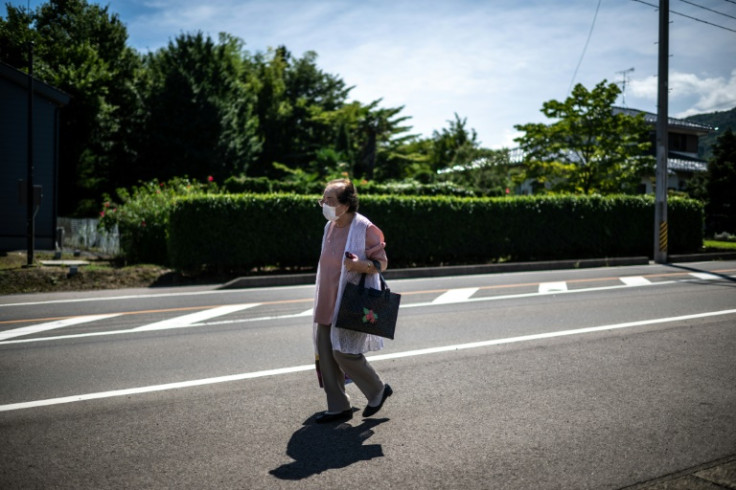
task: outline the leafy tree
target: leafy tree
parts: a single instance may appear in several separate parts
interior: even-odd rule
[[[357,101],[345,104],[332,111],[325,111],[314,115],[314,119],[329,129],[329,134],[323,142],[332,157],[330,160],[318,160],[314,162],[320,175],[332,174],[336,168],[358,178],[386,180],[407,177],[407,167],[418,160],[424,160],[425,156],[413,154],[409,145],[416,136],[404,134],[411,128],[402,124],[409,118],[400,114],[404,107],[392,108],[380,108],[380,99],[365,105]]]
[[[33,12],[27,10],[23,7],[15,7],[6,2],[7,18],[0,17],[0,60],[17,68],[27,71],[28,63],[28,43],[32,41],[37,44],[38,42],[38,33],[30,27],[34,20]]]
[[[404,167],[412,161],[412,156],[403,153],[403,145],[415,137],[407,133],[412,127],[402,125],[410,116],[400,116],[403,106],[395,108],[379,108],[380,99],[365,105],[362,116],[358,119],[357,133],[355,138],[360,149],[359,158],[354,169],[355,175],[371,180],[375,178],[379,180],[386,180],[400,178],[404,175]]]
[[[6,3],[8,15],[0,24],[0,56],[6,61],[20,68],[27,67],[26,41],[34,41],[34,75],[71,95],[71,103],[61,112],[59,174],[59,205],[61,214],[87,214],[96,212],[96,200],[103,191],[111,191],[117,184],[115,169],[123,167],[130,157],[128,125],[124,122],[136,109],[136,98],[132,88],[139,66],[139,59],[135,52],[127,46],[127,31],[117,15],[108,12],[108,8],[89,3],[85,0],[51,0],[30,13]]]
[[[636,191],[642,176],[653,172],[654,158],[646,154],[650,144],[648,137],[649,129],[642,115],[634,116],[613,113],[612,106],[621,90],[614,84],[608,84],[604,79],[590,92],[581,83],[575,86],[570,97],[563,102],[552,100],[544,103],[541,111],[546,117],[557,120],[550,124],[528,123],[514,127],[525,135],[515,139],[524,153],[525,177],[548,187],[553,191],[588,194],[595,193],[632,193]]]
[[[407,118],[398,115],[404,108],[379,108],[380,100],[364,105],[359,102],[345,102],[351,89],[340,78],[323,72],[316,65],[317,54],[309,51],[301,58],[294,58],[284,46],[258,54],[253,58],[254,70],[248,78],[257,98],[256,111],[259,121],[258,134],[264,148],[247,173],[252,176],[284,177],[311,180],[341,173],[368,178],[388,178],[402,175],[401,167],[406,160],[399,147],[410,138],[402,134],[410,129],[401,125]],[[285,172],[285,168],[290,168],[292,172]]]
[[[323,72],[316,67],[316,52],[307,52],[301,59],[294,59],[284,46],[266,53],[257,53],[254,57],[254,70],[249,77],[250,84],[257,99],[256,112],[259,121],[258,136],[263,145],[262,151],[248,172],[252,176],[277,176],[278,171],[272,166],[275,161],[293,168],[306,170],[315,159],[319,150],[328,145],[333,130],[318,116],[324,112],[337,110],[343,105],[349,91],[342,80],[335,76]]]
[[[432,147],[429,162],[433,170],[436,171],[449,167],[469,165],[475,157],[474,152],[479,146],[475,129],[466,129],[467,119],[461,119],[456,113],[454,121],[448,121],[450,128],[444,128],[440,131],[434,131],[432,138]]]
[[[432,167],[430,163],[433,147],[433,142],[431,138],[413,137],[402,143],[398,150],[403,157],[401,163],[402,177],[405,179],[411,179],[422,184],[430,184],[435,182],[437,177],[437,173]]]
[[[706,208],[708,231],[712,233],[725,232],[736,234],[736,194],[734,190],[736,186],[736,136],[730,128],[717,140],[713,150],[713,156],[708,167],[706,188],[708,195],[708,201]]]
[[[316,122],[331,131],[323,142],[324,147],[316,153],[315,159],[311,162],[310,167],[314,174],[321,178],[338,174],[344,172],[350,175],[355,175],[354,167],[359,158],[361,136],[359,132],[359,122],[368,111],[360,102],[355,101],[346,103],[333,110],[316,112],[313,117]]]
[[[142,121],[140,153],[135,178],[139,180],[159,179],[165,180],[178,176],[188,176],[201,179],[211,176],[223,180],[230,175],[245,172],[259,154],[260,143],[257,137],[257,119],[254,113],[255,100],[252,89],[246,81],[252,67],[243,52],[242,41],[222,33],[218,43],[201,33],[182,34],[163,48],[145,57],[146,77],[139,88],[148,114]]]

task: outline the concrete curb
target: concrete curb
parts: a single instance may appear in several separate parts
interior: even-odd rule
[[[669,263],[683,262],[704,261],[734,260],[736,260],[736,252],[729,252],[725,251],[723,252],[695,253],[696,254],[681,254],[669,255]]]
[[[641,257],[612,258],[525,262],[494,264],[395,269],[389,269],[383,274],[386,279],[424,278],[497,273],[568,269],[636,265],[645,265],[649,263],[649,258]],[[315,273],[302,274],[242,277],[234,279],[221,286],[219,289],[230,289],[283,286],[304,285],[314,284],[316,277]]]
[[[651,262],[647,256],[638,257],[623,257],[588,259],[575,259],[550,261],[516,262],[493,264],[429,267],[421,268],[388,269],[384,274],[385,279],[399,279],[439,277],[467,275],[534,271],[606,267],[640,265],[646,265]],[[260,276],[247,276],[234,279],[222,285],[217,289],[231,289],[307,285],[315,284],[316,273],[297,274]],[[670,263],[683,262],[729,260],[736,260],[736,252],[718,252],[714,253],[705,253],[670,255]]]

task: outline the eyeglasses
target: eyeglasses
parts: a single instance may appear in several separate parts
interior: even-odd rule
[[[335,202],[335,198],[331,197],[330,198],[326,198],[320,199],[317,201],[319,206],[321,207],[325,205],[332,205],[334,204],[331,204]]]

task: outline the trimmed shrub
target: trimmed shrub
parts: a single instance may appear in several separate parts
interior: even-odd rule
[[[171,210],[168,242],[169,256],[173,265],[182,268],[198,267],[203,265],[225,267],[249,268],[268,266],[290,267],[315,265],[318,258],[325,221],[317,204],[317,197],[313,197],[285,194],[243,194],[239,195],[223,195],[189,196],[176,200]]]
[[[654,231],[654,202],[651,196],[621,196],[603,197],[559,196],[484,198],[374,196],[361,196],[360,211],[382,229],[386,237],[389,258],[393,267],[428,265],[493,262],[499,260],[531,260],[652,255]],[[175,200],[170,213],[168,248],[172,265],[183,268],[202,266],[252,267],[275,266],[316,266],[325,222],[316,203],[318,197],[287,194],[247,194],[243,195],[195,195]],[[672,199],[668,206],[670,236],[669,253],[683,253],[695,251],[701,246],[703,237],[703,207],[696,200]]]
[[[703,203],[694,199],[682,198],[670,198],[668,201],[668,249],[669,253],[690,253],[698,251],[703,245],[705,225],[705,211]],[[654,228],[652,224],[652,237],[654,233]],[[652,223],[654,219],[652,210]]]

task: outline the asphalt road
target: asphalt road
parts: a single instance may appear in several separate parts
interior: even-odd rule
[[[521,488],[623,488],[662,481],[687,469],[734,459],[736,444],[736,261],[501,274],[390,281],[391,288],[403,296],[396,340],[372,357],[375,366],[395,392],[375,418],[363,419],[358,411],[350,423],[324,426],[311,423],[325,405],[313,368],[310,309],[313,288],[305,286],[233,290],[191,288],[132,290],[0,297],[0,488]],[[366,402],[354,385],[347,386],[355,407],[361,411]]]

